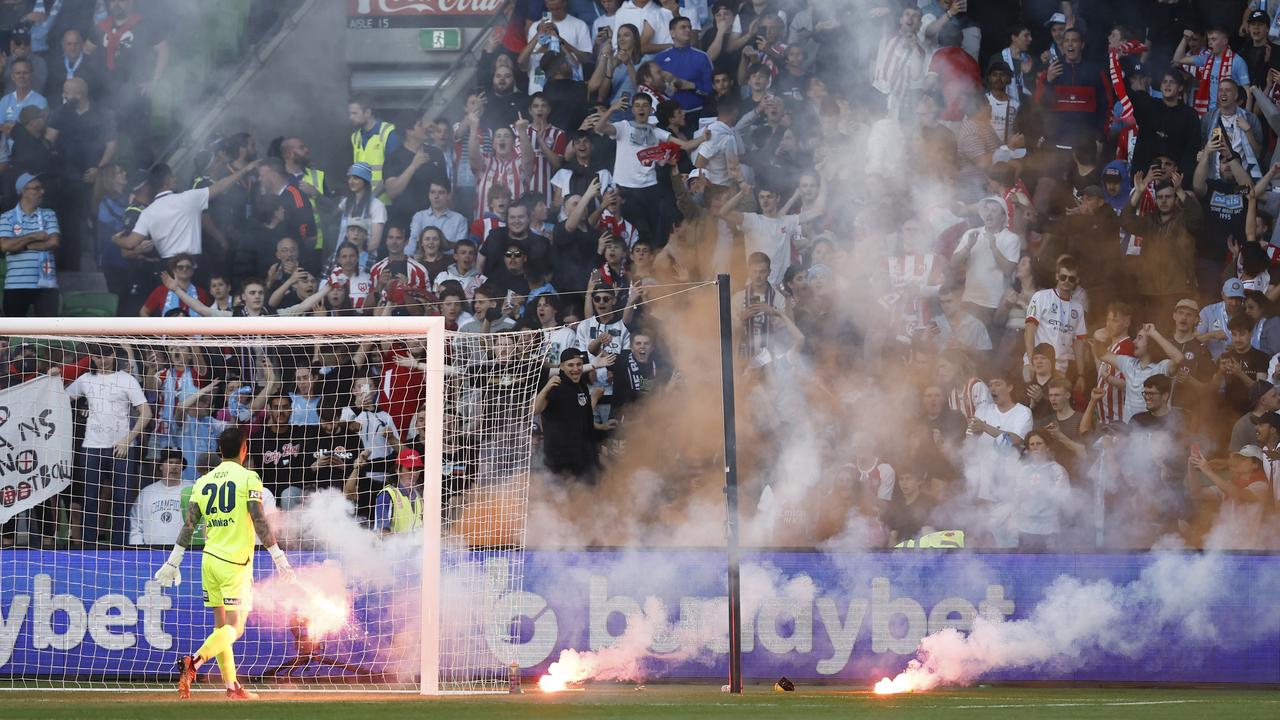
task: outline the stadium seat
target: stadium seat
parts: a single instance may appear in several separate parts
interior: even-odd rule
[[[78,292],[65,294],[62,301],[62,315],[68,317],[115,317],[118,307],[118,299],[115,294],[107,292]]]

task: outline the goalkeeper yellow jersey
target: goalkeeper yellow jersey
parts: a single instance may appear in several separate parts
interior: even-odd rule
[[[246,565],[250,563],[256,541],[255,532],[248,508],[250,502],[262,503],[263,485],[257,472],[248,469],[234,461],[225,460],[218,466],[197,480],[191,492],[190,501],[198,506],[204,519],[205,537],[204,553],[233,564]]]

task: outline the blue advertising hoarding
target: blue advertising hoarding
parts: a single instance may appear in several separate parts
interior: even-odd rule
[[[769,552],[744,555],[743,668],[748,679],[825,679],[865,684],[902,669],[923,636],[949,626],[966,630],[977,616],[1015,620],[1028,616],[1060,576],[1121,586],[1135,582],[1157,557],[1149,554],[1041,555],[928,552],[863,553]],[[59,552],[17,550],[0,553],[0,677],[169,677],[176,655],[196,649],[210,629],[211,615],[199,595],[199,553],[186,556],[181,587],[161,589],[148,579],[167,554],[158,550]],[[651,677],[721,677],[727,675],[727,637],[704,631],[723,626],[724,554],[717,551],[531,551],[526,554],[524,591],[514,602],[519,618],[487,618],[495,633],[514,624],[518,638],[513,647],[497,636],[488,641],[495,657],[513,657],[529,674],[543,671],[565,648],[596,650],[615,641],[638,612],[658,612],[674,627],[692,630],[653,638],[656,653],[671,653],[692,636],[705,646],[649,663]],[[1275,617],[1275,578],[1280,576],[1279,556],[1227,554],[1215,556],[1213,603],[1193,610],[1212,627],[1212,637],[1183,637],[1173,630],[1136,655],[1122,656],[1098,651],[1069,666],[1046,663],[1000,671],[993,680],[1037,680],[1280,683],[1280,623],[1258,621]],[[251,621],[237,652],[241,672],[253,678],[298,663],[295,674],[330,674],[379,679],[402,678],[417,665],[394,639],[409,621],[402,609],[415,599],[416,581],[407,567],[393,587],[349,587],[353,620],[340,636],[303,647],[294,628]],[[505,578],[507,560],[490,558],[486,573]],[[323,556],[303,554],[294,559],[297,566],[320,563]],[[256,562],[259,574],[270,574],[271,563],[264,555]],[[1148,623],[1150,617],[1121,617],[1115,623]],[[1125,611],[1144,614],[1149,608],[1130,604]]]

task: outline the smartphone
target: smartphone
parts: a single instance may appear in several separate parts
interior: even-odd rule
[[[598,179],[601,194],[607,193],[611,187],[609,180],[609,174],[607,170],[602,169],[598,171]]]
[[[547,11],[542,14],[542,23],[552,23],[552,17],[551,12]]]
[[[504,307],[509,308],[515,308],[515,299],[516,295],[514,291],[509,289],[507,292],[504,303]]]

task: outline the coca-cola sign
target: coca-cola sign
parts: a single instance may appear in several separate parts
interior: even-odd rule
[[[450,15],[492,15],[501,8],[506,0],[348,0],[348,16],[352,18],[359,17],[392,17]]]

